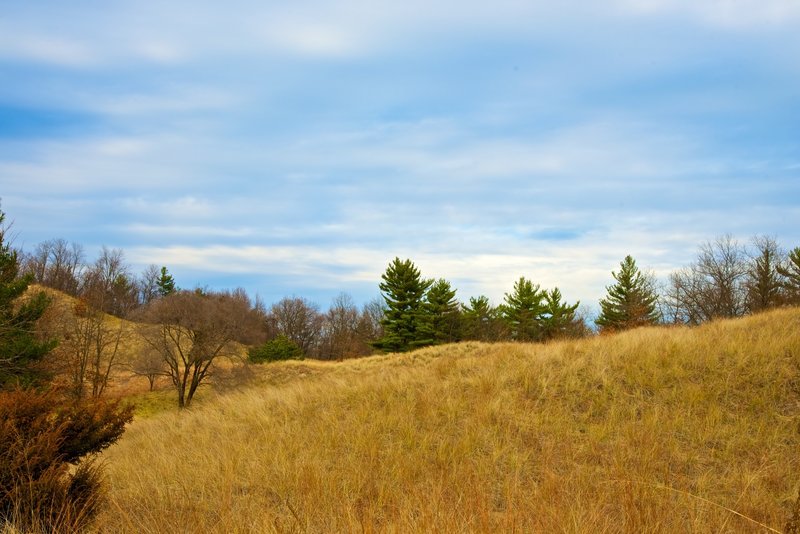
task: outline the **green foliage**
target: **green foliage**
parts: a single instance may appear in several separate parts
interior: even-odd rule
[[[514,285],[513,292],[505,294],[505,303],[501,309],[502,316],[508,325],[512,339],[519,341],[539,341],[542,337],[542,327],[539,320],[545,311],[545,300],[546,292],[541,290],[539,284],[534,284],[522,276]]]
[[[543,339],[548,339],[570,337],[580,334],[582,329],[580,322],[576,317],[576,311],[580,303],[578,302],[572,305],[562,302],[562,295],[558,287],[545,293],[545,308],[541,319]]]
[[[753,238],[757,253],[751,260],[747,270],[746,295],[747,310],[752,313],[765,310],[779,305],[782,299],[782,286],[778,270],[781,260],[781,254],[777,242],[770,238],[764,236]]]
[[[299,360],[303,359],[303,351],[297,344],[281,333],[275,338],[259,346],[250,348],[248,352],[249,360],[253,363],[263,363],[286,360]]]
[[[98,510],[102,495],[100,467],[85,458],[106,448],[119,438],[132,418],[132,407],[122,407],[118,404],[99,401],[67,403],[52,391],[17,390],[0,392],[0,521],[22,531],[61,532],[76,532],[86,527]]]
[[[540,289],[540,284],[534,284],[522,276],[515,284],[513,292],[505,294],[505,304],[500,307],[500,313],[506,323],[512,338],[518,341],[544,341],[556,338],[580,335],[584,332],[581,323],[576,317],[575,313],[580,303],[570,305],[562,301],[562,295],[558,287],[550,291]]]
[[[462,317],[462,331],[465,339],[469,339],[483,341],[496,341],[506,337],[506,329],[499,309],[495,307],[491,306],[489,299],[485,296],[470,297],[469,304],[463,306]]]
[[[40,341],[36,335],[36,323],[46,310],[49,300],[43,291],[22,302],[16,302],[26,291],[32,279],[31,275],[19,276],[19,255],[5,240],[6,229],[3,225],[5,215],[0,210],[0,389],[16,384],[24,385],[33,383],[42,378],[44,374],[33,365],[55,347],[55,341]]]
[[[777,267],[777,271],[781,278],[781,286],[785,292],[788,303],[797,305],[800,304],[800,247],[797,247],[790,251],[785,262]]]
[[[433,283],[428,290],[424,306],[426,317],[423,328],[424,335],[430,340],[426,344],[437,344],[454,342],[459,339],[460,306],[455,297],[457,291],[452,288],[449,282],[444,279],[439,279]]]
[[[160,297],[166,297],[177,290],[174,279],[172,275],[168,273],[166,266],[161,266],[160,275],[156,281],[157,291]]]
[[[424,298],[428,289],[432,286],[432,281],[422,279],[420,272],[410,259],[402,260],[395,258],[382,276],[383,281],[379,286],[386,304],[386,309],[381,323],[384,329],[384,336],[374,345],[386,352],[401,352],[420,347],[430,343],[431,339],[427,336],[425,331],[426,311],[424,304]]]
[[[612,275],[618,283],[607,287],[608,296],[600,301],[601,313],[595,322],[603,331],[614,331],[657,323],[660,317],[656,305],[658,298],[653,286],[652,280],[638,269],[634,260],[629,254],[620,264],[620,269],[618,273],[612,271]]]

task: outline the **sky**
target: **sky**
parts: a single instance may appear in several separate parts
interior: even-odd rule
[[[91,261],[103,245],[121,249],[135,273],[152,264],[168,266],[180,287],[243,288],[269,303],[286,296],[302,296],[324,307],[341,291],[362,303],[378,295],[381,275],[394,257],[411,258],[426,277],[449,279],[461,300],[484,294],[497,305],[521,275],[595,308],[625,254],[660,278],[694,260],[699,244],[726,233],[746,243],[755,234],[772,236],[787,249],[800,244],[800,3],[794,0],[422,1],[151,1],[62,1],[0,2],[0,194],[2,209],[14,223],[15,245],[30,252],[41,241],[58,238],[82,244]]]

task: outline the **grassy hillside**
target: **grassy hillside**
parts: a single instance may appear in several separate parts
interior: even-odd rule
[[[767,532],[782,529],[791,513],[800,480],[800,310],[792,309],[690,329],[649,328],[591,340],[536,345],[467,343],[341,363],[291,362],[269,365],[254,385],[245,391],[220,396],[184,413],[168,412],[136,421],[118,444],[105,453],[111,500],[98,525],[103,531],[156,532],[469,532]]]

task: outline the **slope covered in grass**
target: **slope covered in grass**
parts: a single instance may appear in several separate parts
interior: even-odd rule
[[[279,363],[266,372],[284,378],[221,397],[184,413],[169,412],[135,423],[106,455],[111,500],[98,526],[104,531],[159,532],[332,532],[336,531],[429,532],[728,532],[781,530],[791,514],[798,486],[800,433],[800,310],[792,309],[695,328],[648,328],[605,337],[540,345],[467,343],[342,363]]]

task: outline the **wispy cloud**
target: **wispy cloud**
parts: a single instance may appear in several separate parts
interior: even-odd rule
[[[701,240],[729,231],[741,236],[769,232],[789,245],[800,243],[794,199],[800,196],[796,131],[800,75],[795,56],[800,40],[800,7],[782,0],[714,2],[616,0],[613,4],[500,1],[491,3],[311,1],[280,5],[246,1],[217,6],[146,1],[112,3],[100,10],[51,2],[8,5],[0,24],[0,74],[14,83],[0,85],[0,111],[16,123],[0,124],[0,194],[28,244],[51,237],[126,248],[132,262],[168,264],[200,283],[217,276],[248,281],[250,290],[298,293],[350,290],[366,298],[375,294],[380,274],[394,255],[415,259],[427,276],[451,278],[463,297],[484,292],[496,300],[523,274],[548,287],[558,285],[571,300],[595,301],[625,253],[663,274],[689,260]]]

